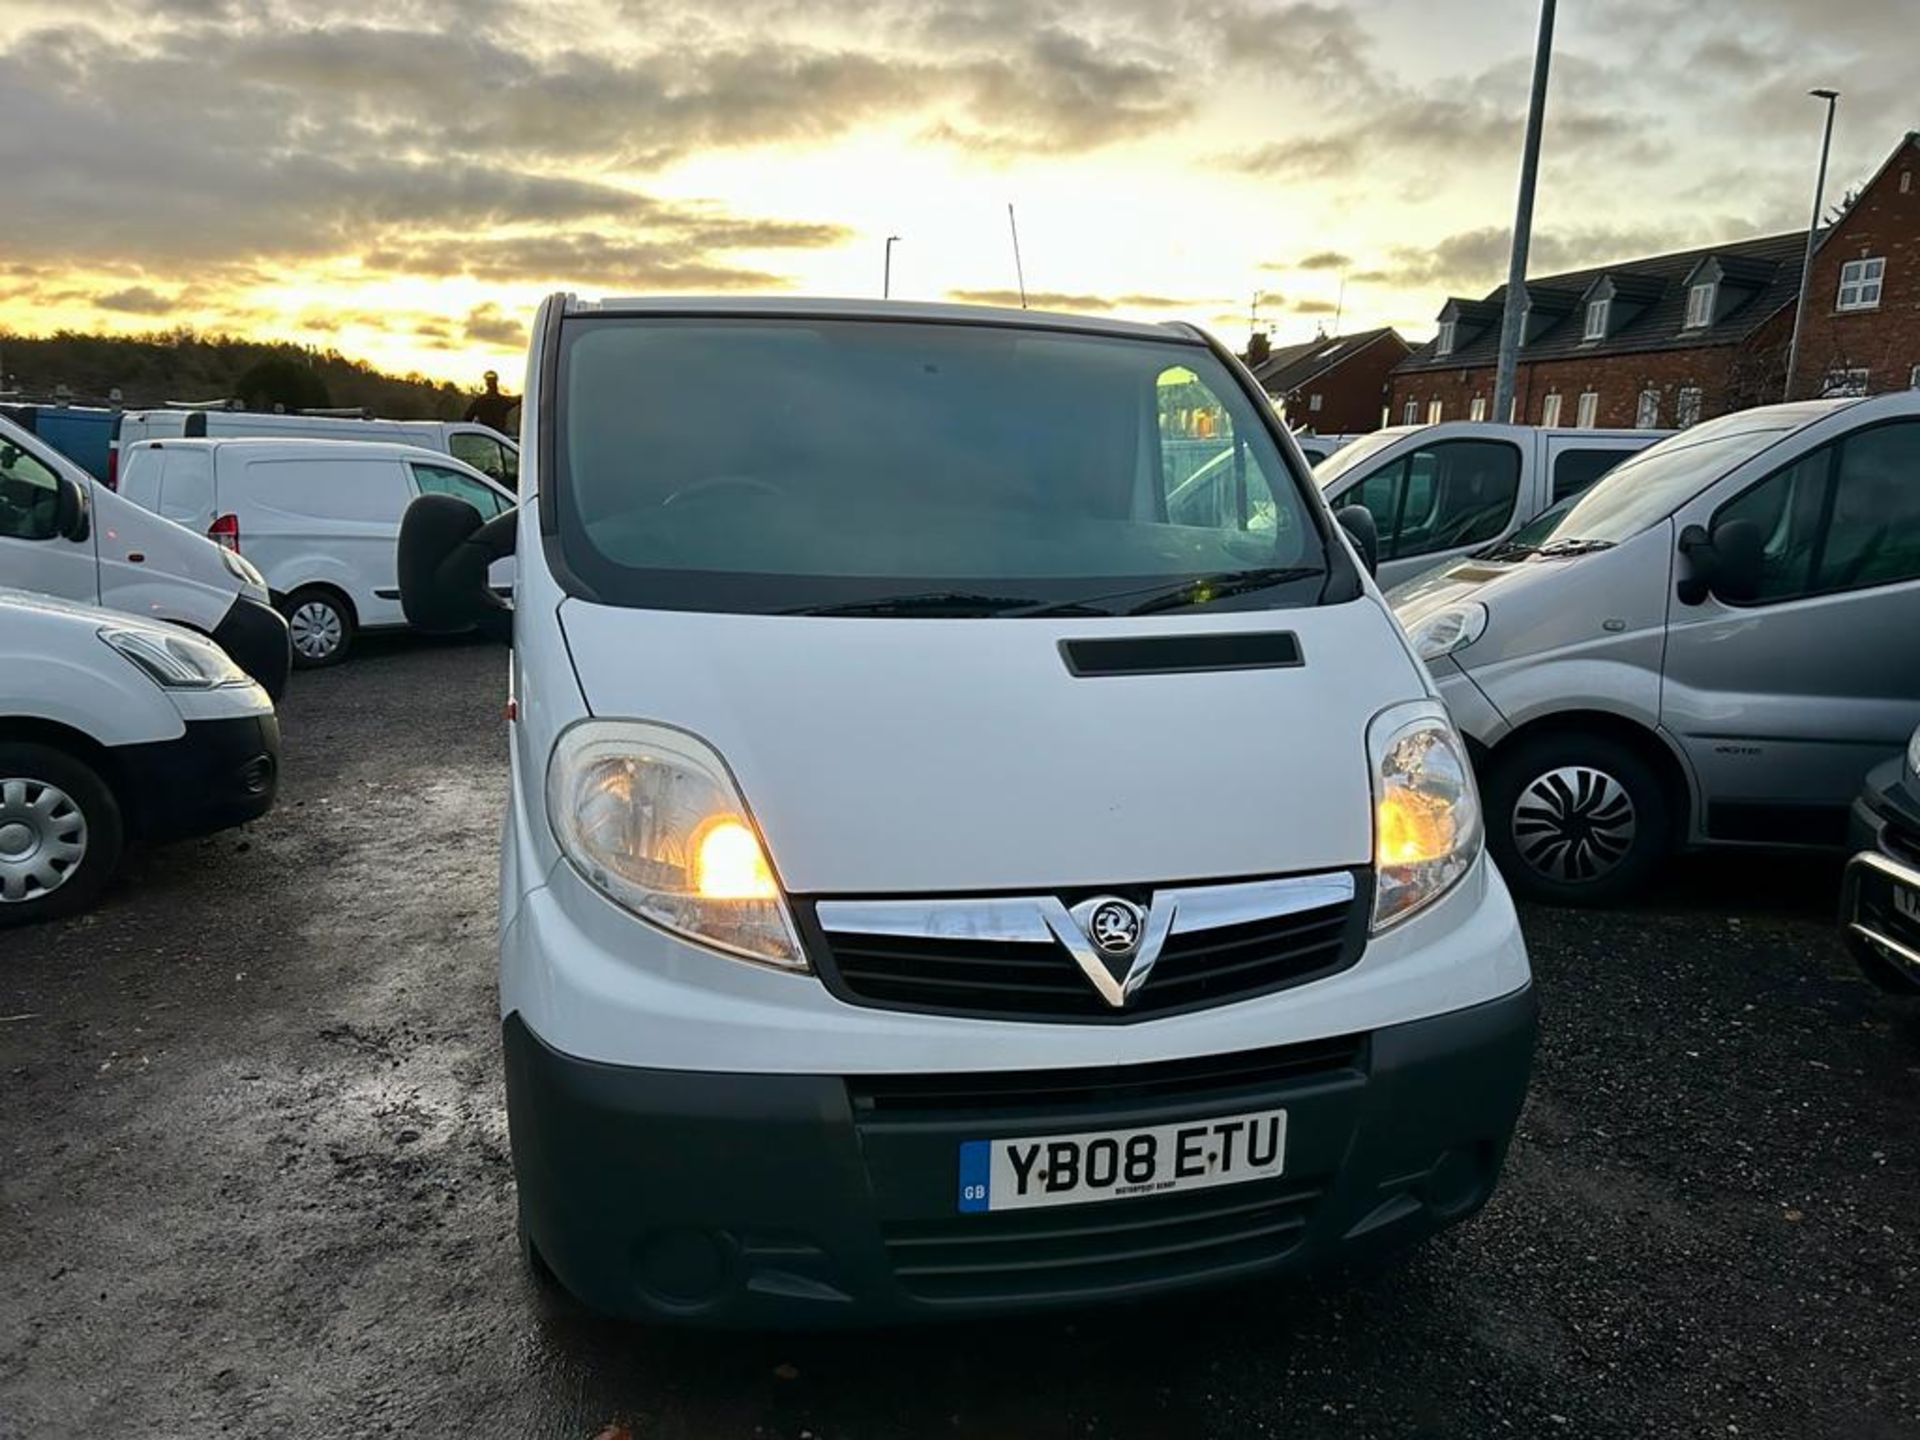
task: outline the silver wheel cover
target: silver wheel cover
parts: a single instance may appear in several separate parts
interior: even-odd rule
[[[296,607],[289,619],[292,644],[297,653],[308,659],[324,659],[338,649],[342,641],[344,629],[342,617],[332,604],[320,600],[308,600]]]
[[[58,787],[39,779],[0,776],[0,904],[20,904],[40,899],[58,889],[78,870],[87,853],[88,831],[85,816],[71,797]]]
[[[1637,832],[1637,812],[1627,789],[1614,777],[1590,766],[1558,767],[1539,776],[1522,789],[1511,816],[1511,834],[1518,856],[1533,871],[1558,883],[1577,884],[1599,880],[1614,871],[1630,852]]]

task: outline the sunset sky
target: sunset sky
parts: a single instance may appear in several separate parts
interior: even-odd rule
[[[1206,322],[1240,346],[1254,295],[1279,344],[1331,327],[1344,283],[1346,328],[1390,323],[1424,336],[1447,293],[1484,291],[1502,278],[1537,0],[1355,0],[1346,4],[1211,0],[662,0],[66,0],[0,0],[0,328],[138,331],[183,324],[336,347],[382,366],[471,382],[491,363],[512,371],[531,309],[547,291],[878,294],[884,237],[896,233],[895,296],[1003,301],[1015,286],[1005,207],[1015,202],[1034,304]],[[1571,0],[1563,5],[1536,242],[1537,271],[1805,225],[1818,139],[1817,83],[1845,89],[1831,195],[1867,175],[1920,116],[1907,0]]]

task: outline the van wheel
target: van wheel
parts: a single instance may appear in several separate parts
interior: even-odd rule
[[[284,601],[283,610],[289,622],[294,664],[301,668],[319,668],[339,663],[346,658],[354,636],[355,623],[351,609],[338,593],[322,587],[309,587],[294,592]]]
[[[123,848],[124,832],[121,811],[110,789],[90,765],[66,751],[31,743],[0,742],[0,927],[37,922],[77,913],[95,905],[106,889]]]
[[[1632,748],[1604,735],[1571,733],[1526,740],[1495,757],[1485,789],[1489,846],[1509,886],[1527,898],[1559,905],[1601,905],[1617,901],[1641,888],[1669,849],[1670,819],[1668,798],[1655,769]]]

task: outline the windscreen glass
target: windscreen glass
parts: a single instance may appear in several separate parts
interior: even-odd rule
[[[555,442],[554,520],[566,566],[602,601],[659,608],[974,615],[1059,610],[1125,614],[1146,606],[1314,604],[1327,559],[1302,491],[1252,401],[1206,348],[1171,337],[1163,342],[988,325],[856,321],[610,317],[569,321],[562,335]]]

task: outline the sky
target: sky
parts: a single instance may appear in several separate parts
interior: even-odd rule
[[[332,347],[385,368],[471,383],[489,365],[514,375],[533,307],[548,292],[878,295],[889,234],[895,298],[1018,303],[1007,207],[1016,207],[1029,299],[1035,306],[1202,323],[1244,346],[1253,314],[1278,344],[1388,323],[1422,339],[1448,294],[1482,294],[1504,278],[1538,0],[730,0],[86,0],[0,0],[0,329],[137,332],[183,326]],[[1561,5],[1534,246],[1534,274],[1806,226],[1819,139],[1818,84],[1843,89],[1831,196],[1867,177],[1920,117],[1907,0],[1569,0]]]

